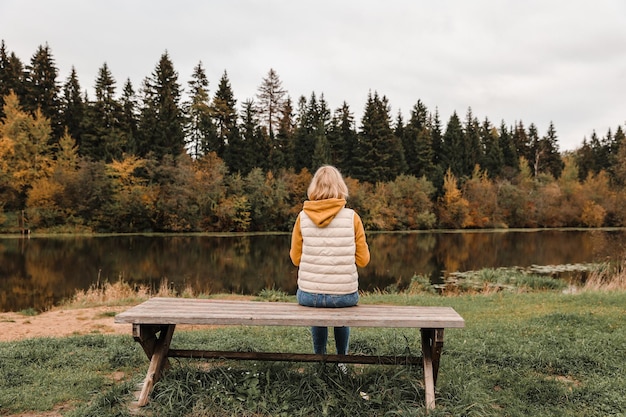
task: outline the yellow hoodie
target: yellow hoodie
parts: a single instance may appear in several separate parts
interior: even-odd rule
[[[344,208],[346,203],[346,199],[334,198],[321,200],[305,201],[303,206],[303,210],[312,221],[319,227],[324,227],[328,226],[340,210]],[[354,213],[354,224],[356,251],[355,252],[355,262],[357,266],[362,267],[366,266],[369,262],[370,258],[370,254],[366,239],[363,225],[361,220],[357,213]],[[290,257],[294,265],[299,266],[302,254],[303,239],[300,224],[300,214],[296,220],[292,233]]]

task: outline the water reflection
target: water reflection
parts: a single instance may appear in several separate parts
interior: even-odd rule
[[[19,310],[31,307],[42,310],[74,294],[77,289],[86,289],[95,283],[122,279],[131,283],[158,286],[164,278],[178,289],[189,286],[197,292],[256,294],[264,288],[275,288],[291,293],[295,293],[297,269],[288,261],[289,234],[270,234],[264,235],[221,236],[191,235],[161,236],[126,235],[122,236],[0,238],[0,311]],[[382,289],[392,286],[403,288],[414,274],[428,275],[433,282],[438,282],[446,272],[474,270],[486,267],[548,265],[591,262],[620,257],[624,252],[625,235],[623,230],[545,230],[533,231],[438,233],[380,233],[367,235],[372,257],[370,265],[360,270],[360,287],[365,290]]]

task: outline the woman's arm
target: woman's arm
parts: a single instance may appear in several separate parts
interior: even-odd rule
[[[357,266],[362,267],[366,266],[370,260],[370,254],[367,242],[366,241],[365,233],[363,225],[359,215],[355,211],[354,219],[355,239],[356,247],[355,260]]]

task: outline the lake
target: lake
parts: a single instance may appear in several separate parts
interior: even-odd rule
[[[189,286],[196,292],[219,293],[257,294],[263,289],[279,289],[291,294],[295,293],[297,269],[291,263],[288,255],[290,234],[195,235],[149,235],[0,237],[0,311],[17,311],[29,308],[44,310],[73,295],[77,289],[83,290],[99,283],[123,281],[157,287],[164,278],[177,290]],[[543,230],[369,233],[367,237],[372,257],[369,266],[359,269],[361,290],[404,288],[415,274],[427,275],[432,282],[440,282],[447,272],[476,270],[489,267],[522,267],[589,263],[622,258],[626,241],[626,231],[622,229],[577,230]]]

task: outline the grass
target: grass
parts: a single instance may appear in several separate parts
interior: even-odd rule
[[[626,333],[624,322],[626,303],[621,267],[611,266],[592,273],[578,291],[571,292],[547,283],[543,277],[503,275],[496,271],[482,271],[470,279],[475,282],[453,296],[442,296],[417,276],[408,291],[392,294],[380,292],[362,295],[360,303],[411,305],[442,305],[454,307],[466,320],[466,329],[447,329],[437,389],[437,407],[429,416],[623,416],[626,409]],[[142,349],[128,336],[86,335],[55,339],[46,338],[0,343],[0,416],[26,412],[33,414],[62,409],[65,416],[191,416],[425,416],[421,367],[350,365],[346,375],[333,365],[293,363],[171,360],[171,367],[155,388],[149,406],[135,411],[131,406],[136,387],[145,375],[148,364]],[[257,327],[226,327],[177,332],[171,345],[175,348],[311,352],[310,332],[305,328]],[[351,352],[384,355],[420,352],[419,332],[405,329],[352,329]],[[100,285],[77,295],[68,306],[135,304],[152,295],[195,296],[187,290],[176,294],[166,282],[156,293],[122,283]],[[267,301],[294,301],[293,297],[276,290],[265,290],[256,299]]]
[[[408,305],[446,305],[454,307],[466,320],[466,329],[447,330],[437,390],[437,408],[430,416],[595,416],[622,415],[626,409],[626,331],[623,325],[626,296],[624,292],[589,291],[569,295],[554,291],[473,294],[445,297],[428,294],[374,294],[362,296],[361,303],[386,303]],[[420,367],[351,365],[347,376],[332,365],[290,363],[172,360],[172,367],[155,388],[151,402],[134,415],[169,416],[272,416],[425,415]],[[70,409],[68,416],[124,416],[132,414],[129,408],[135,387],[145,374],[148,360],[131,337],[90,335],[56,339],[36,339],[0,344],[0,408],[5,413],[52,410],[64,404]],[[176,333],[172,347],[224,349],[310,352],[310,336],[306,328],[225,327]],[[351,349],[356,352],[391,354],[420,351],[418,331],[392,329],[356,329],[352,332]]]

